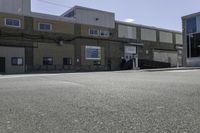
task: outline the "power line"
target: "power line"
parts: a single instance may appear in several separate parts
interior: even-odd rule
[[[49,4],[56,6],[64,7],[71,8],[72,8],[72,7],[65,5],[60,4],[48,1],[49,0],[38,0],[38,1]]]

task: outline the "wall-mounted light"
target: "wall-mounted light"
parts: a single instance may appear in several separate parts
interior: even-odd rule
[[[62,37],[58,37],[56,41],[59,46],[63,46],[64,42]]]
[[[59,45],[62,46],[63,46],[64,42],[61,40],[60,42],[59,40]]]

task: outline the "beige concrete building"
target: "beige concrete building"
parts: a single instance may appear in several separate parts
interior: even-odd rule
[[[58,16],[36,13],[30,11],[30,2],[28,0],[22,4],[15,4],[19,7],[12,8],[13,4],[8,5],[6,9],[0,8],[0,52],[0,73],[12,73],[60,71],[91,71],[114,70],[137,68],[147,68],[170,67],[182,66],[182,54],[181,49],[177,49],[177,45],[181,47],[182,43],[181,32],[163,29],[141,25],[116,21],[114,13],[77,6]],[[127,62],[122,65],[122,57]],[[15,11],[19,9],[19,13]]]

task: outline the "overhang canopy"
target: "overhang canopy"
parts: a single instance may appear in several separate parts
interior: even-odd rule
[[[129,45],[138,46],[143,46],[145,44],[141,43],[128,43]]]

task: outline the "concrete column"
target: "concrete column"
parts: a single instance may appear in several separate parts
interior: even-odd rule
[[[136,68],[138,68],[138,53],[137,56],[135,59],[136,64]]]

